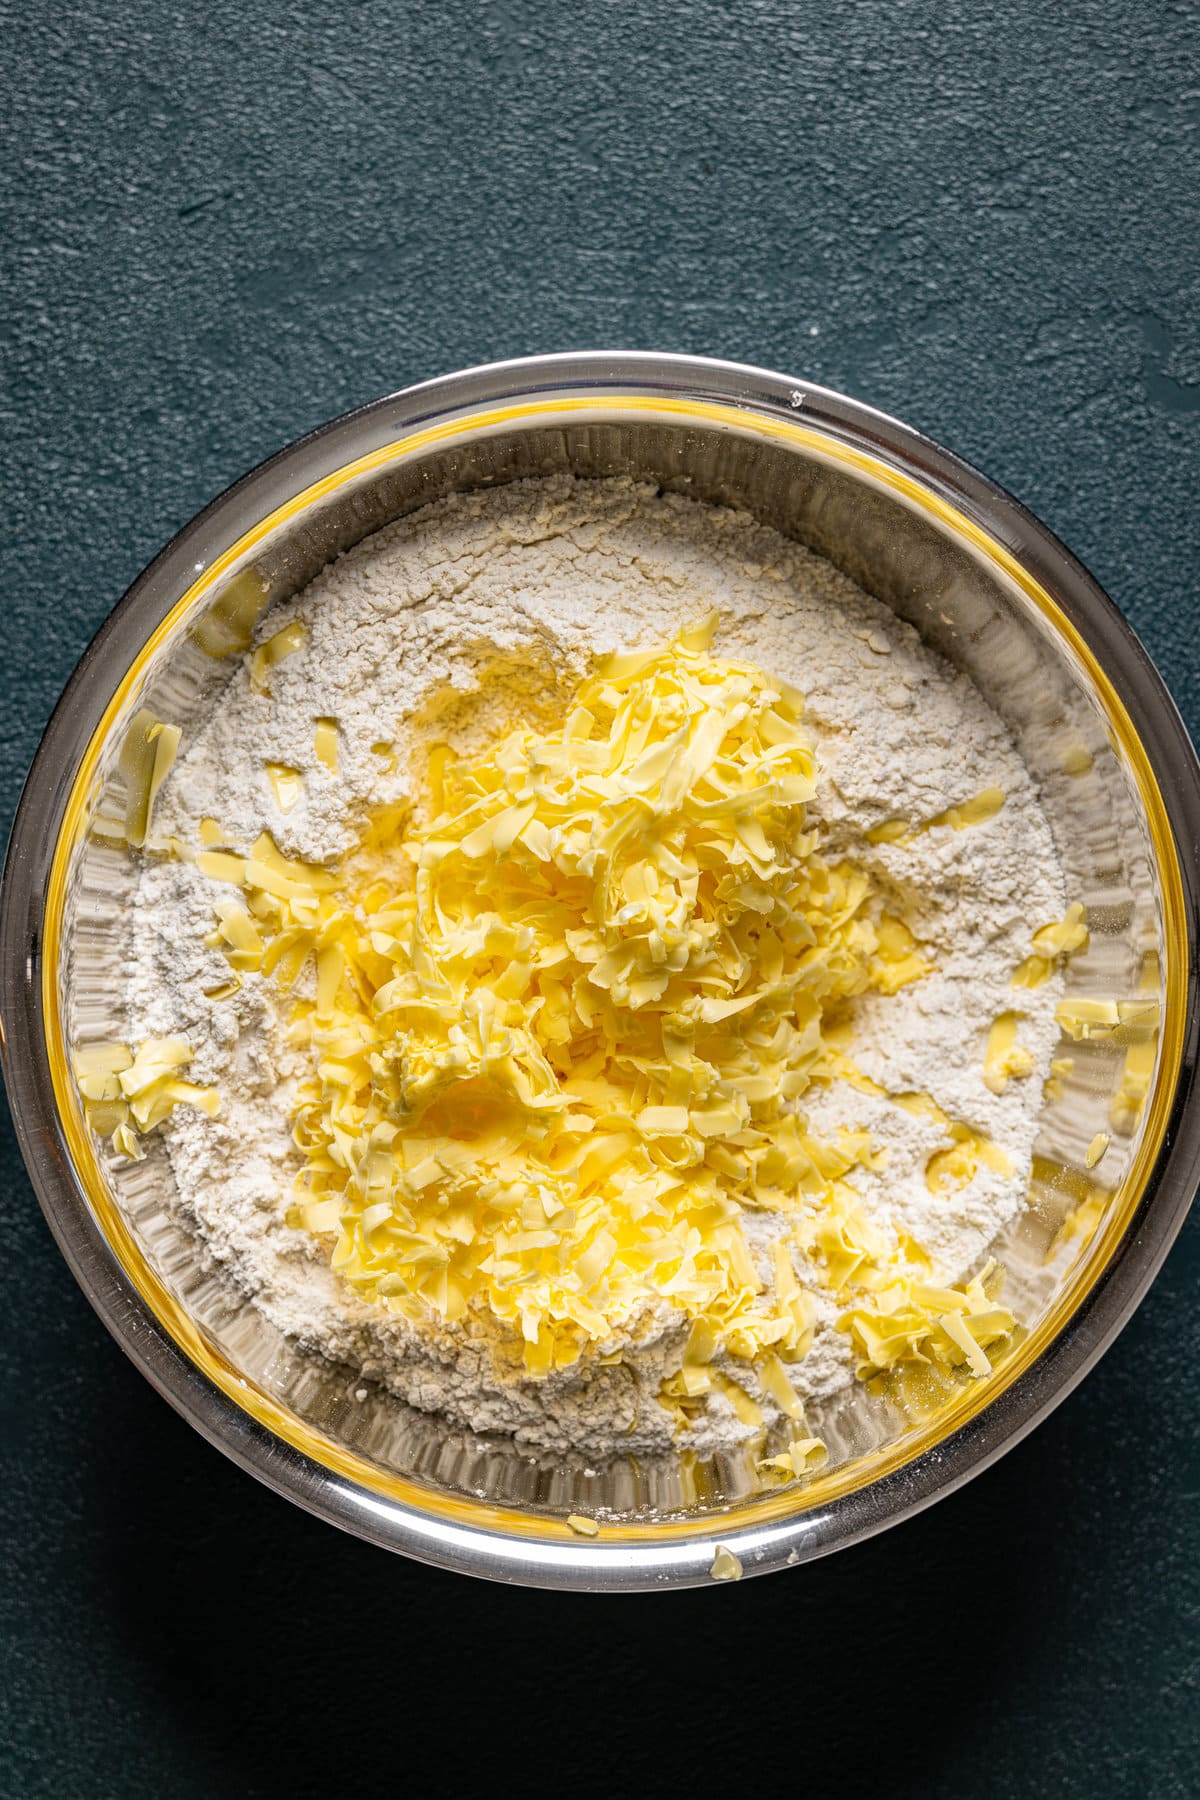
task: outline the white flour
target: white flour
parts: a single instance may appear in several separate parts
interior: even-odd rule
[[[186,745],[157,805],[156,826],[194,844],[200,819],[215,816],[229,840],[248,843],[266,828],[285,852],[328,863],[350,849],[362,810],[407,793],[411,750],[429,730],[466,750],[517,718],[553,711],[600,653],[662,642],[715,606],[722,617],[714,652],[750,660],[802,690],[822,772],[810,815],[825,840],[898,894],[935,973],[890,997],[870,993],[856,1004],[855,1061],[889,1093],[922,1091],[1008,1152],[1012,1174],[980,1173],[949,1196],[929,1192],[924,1165],[947,1140],[937,1122],[843,1084],[807,1093],[801,1105],[819,1134],[843,1124],[866,1127],[887,1151],[885,1172],[853,1171],[867,1212],[909,1233],[935,1257],[942,1280],[961,1279],[1023,1203],[1044,1078],[1056,1039],[1057,982],[1021,995],[1020,1041],[1034,1056],[1034,1073],[995,1096],[983,1082],[983,1052],[990,1020],[1014,1004],[1010,981],[1036,927],[1062,915],[1068,897],[1034,785],[1004,727],[974,686],[831,565],[747,518],[625,482],[577,483],[564,477],[438,503],[361,544],[260,625],[261,641],[295,617],[308,627],[303,647],[271,670],[268,693],[254,687],[242,662],[201,734]],[[339,1284],[310,1238],[286,1223],[296,1163],[286,1113],[300,1065],[278,1046],[272,986],[256,974],[227,1002],[202,996],[229,973],[222,954],[203,945],[224,889],[186,862],[147,860],[133,913],[129,1036],[186,1035],[196,1053],[189,1077],[221,1088],[218,1119],[181,1106],[162,1129],[181,1200],[213,1257],[280,1328],[428,1409],[541,1446],[638,1450],[669,1444],[673,1424],[654,1396],[679,1359],[680,1323],[668,1313],[621,1367],[578,1366],[535,1383],[499,1364],[484,1323],[418,1334]],[[869,844],[865,833],[888,817],[925,820],[993,785],[1008,795],[996,817],[968,831],[932,830],[905,847]],[[833,1327],[840,1307],[825,1295],[814,1349],[789,1371],[801,1395],[823,1398],[853,1377],[847,1339]],[[692,1441],[705,1452],[742,1439],[748,1431],[718,1395]],[[302,771],[304,797],[281,815],[263,765],[270,760]],[[340,770],[334,775],[314,755],[314,721],[337,720]],[[745,1234],[757,1248],[779,1227],[769,1214],[748,1214]]]

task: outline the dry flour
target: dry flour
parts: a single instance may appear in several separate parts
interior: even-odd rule
[[[1023,1202],[1044,1078],[1056,1039],[1057,981],[1021,996],[1021,1044],[1033,1054],[1034,1074],[994,1095],[982,1080],[987,1025],[1012,1003],[1011,978],[1035,928],[1063,914],[1064,883],[1035,787],[1005,728],[972,684],[831,565],[750,519],[625,481],[579,483],[563,477],[440,502],[363,542],[261,623],[260,640],[297,618],[307,627],[301,649],[271,669],[268,692],[252,683],[248,658],[235,671],[201,734],[186,745],[158,804],[157,826],[194,843],[200,819],[214,816],[232,842],[269,830],[285,852],[328,863],[352,847],[363,811],[408,793],[415,748],[432,733],[466,751],[517,719],[552,714],[600,653],[663,642],[715,606],[722,620],[714,651],[749,660],[802,689],[821,771],[810,813],[827,852],[843,851],[897,897],[935,972],[890,998],[870,993],[855,1003],[855,1061],[888,1093],[922,1092],[1008,1152],[1012,1174],[981,1171],[957,1193],[931,1194],[924,1166],[947,1139],[935,1120],[841,1083],[808,1092],[802,1106],[818,1133],[865,1126],[887,1153],[883,1173],[852,1172],[868,1213],[909,1233],[935,1258],[944,1281],[963,1277]],[[582,1364],[535,1383],[504,1358],[483,1321],[421,1333],[363,1301],[335,1279],[310,1237],[286,1223],[295,1164],[287,1113],[303,1067],[280,1046],[271,984],[252,974],[233,998],[215,1003],[202,994],[229,973],[223,956],[203,944],[224,889],[184,861],[147,861],[134,905],[128,1002],[130,1038],[182,1034],[193,1044],[192,1078],[221,1088],[219,1118],[180,1107],[162,1129],[180,1200],[211,1256],[278,1326],[324,1354],[475,1430],[512,1432],[533,1446],[639,1450],[668,1444],[673,1424],[654,1396],[678,1363],[681,1326],[666,1308],[622,1366]],[[1004,809],[976,829],[928,831],[906,847],[868,842],[870,828],[893,816],[925,820],[993,785],[1006,791]],[[790,1371],[801,1395],[823,1398],[853,1377],[835,1301],[823,1295],[814,1349]],[[748,1434],[725,1401],[715,1396],[692,1444],[707,1452]],[[289,813],[280,813],[265,763],[299,769],[304,791]],[[336,719],[339,768],[334,774],[313,751],[316,719]],[[745,1235],[757,1251],[779,1226],[767,1214],[747,1214]]]

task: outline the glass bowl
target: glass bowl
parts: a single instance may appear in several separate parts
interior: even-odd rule
[[[1167,1252],[1200,1177],[1196,973],[1200,769],[1171,701],[1135,636],[1090,577],[1045,528],[984,477],[912,430],[841,395],[757,369],[679,356],[593,353],[529,359],[461,373],[393,395],[322,427],[238,482],[177,536],[118,605],[82,659],[44,736],[14,826],[4,878],[0,968],[5,1073],[24,1156],[47,1218],[82,1287],[117,1339],[165,1397],[235,1461],[311,1511],[380,1545],[476,1575],[563,1588],[632,1589],[708,1582],[718,1544],[729,1547],[750,1576],[817,1556],[876,1531],[954,1489],[1016,1442],[1082,1377],[1131,1314]],[[1087,904],[1092,947],[1068,965],[1068,996],[1116,1003],[1070,1050],[1071,1070],[1044,1102],[1028,1207],[995,1244],[1018,1327],[990,1377],[921,1394],[854,1386],[818,1418],[831,1455],[823,1473],[793,1486],[764,1488],[751,1454],[589,1462],[475,1437],[362,1385],[358,1376],[302,1351],[204,1263],[165,1194],[164,1160],[110,1160],[86,1128],[69,1069],[72,1045],[122,1036],[120,972],[136,861],[112,824],[126,813],[120,751],[139,707],[186,726],[205,711],[265,606],[290,595],[364,535],[441,495],[563,470],[590,478],[623,473],[748,512],[829,558],[970,674],[1008,724],[1039,781],[1072,896]],[[601,1520],[596,1538],[578,1538],[566,1522],[572,1512]],[[1112,1139],[1102,1173],[1086,1163],[1096,1133]]]

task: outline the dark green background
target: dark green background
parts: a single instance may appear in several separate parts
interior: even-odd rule
[[[469,4],[46,4],[2,5],[8,143],[1,161],[4,461],[0,801],[5,826],[42,725],[75,660],[111,604],[165,538],[242,469],[332,413],[409,381],[493,357],[558,348],[620,345],[697,351],[764,363],[840,387],[920,425],[1016,491],[1084,558],[1143,634],[1190,721],[1200,728],[1199,338],[1196,257],[1200,106],[1194,5],[913,3]],[[96,1322],[51,1245],[5,1126],[0,1224],[2,1630],[0,1792],[63,1797],[479,1792],[519,1773],[526,1793],[734,1791],[1037,1800],[1058,1795],[1184,1796],[1197,1792],[1196,1285],[1200,1232],[1192,1225],[1135,1321],[1086,1385],[1032,1438],[964,1493],[883,1539],[792,1575],[710,1592],[601,1600],[492,1589],[386,1557],[304,1517],[233,1469],[156,1399]]]

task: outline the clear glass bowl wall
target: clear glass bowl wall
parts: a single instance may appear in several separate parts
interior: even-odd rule
[[[446,493],[566,470],[587,478],[626,473],[705,500],[740,507],[825,555],[912,624],[952,662],[966,669],[1009,725],[1041,787],[1072,897],[1086,904],[1092,947],[1069,965],[1071,992],[1162,1000],[1165,945],[1161,877],[1146,809],[1104,696],[1054,625],[1000,566],[912,489],[904,494],[818,443],[784,443],[753,428],[621,415],[618,406],[568,424],[533,417],[461,435],[339,476],[271,527],[148,647],[110,716],[67,879],[57,983],[63,1027],[72,1045],[124,1036],[121,998],[135,859],[104,834],[103,820],[123,817],[126,797],[117,758],[128,722],[142,705],[185,729],[205,715],[232,665],[219,651],[236,645],[253,613],[298,591],[333,557],[379,527]],[[585,1457],[541,1459],[507,1444],[477,1440],[370,1388],[364,1403],[351,1399],[361,1381],[290,1343],[203,1261],[174,1199],[171,1172],[160,1144],[138,1165],[103,1155],[88,1175],[128,1223],[137,1253],[187,1320],[238,1378],[306,1428],[307,1449],[326,1444],[431,1491],[547,1515],[605,1510],[633,1521],[765,1501],[750,1454],[712,1460],[621,1458],[597,1470]],[[1106,1228],[1060,1243],[1066,1219],[1090,1200],[1105,1202],[1118,1191],[1136,1156],[1145,1118],[1121,1098],[1128,1041],[1121,1036],[1070,1045],[1071,1074],[1043,1104],[1030,1207],[992,1248],[1008,1270],[1005,1298],[1021,1324],[1012,1354],[1112,1249]],[[902,1452],[921,1424],[890,1399],[854,1385],[811,1421],[831,1448],[827,1474],[794,1497],[797,1506],[858,1484],[885,1451]],[[1098,1133],[1113,1134],[1102,1172],[1086,1168],[1086,1149]]]

